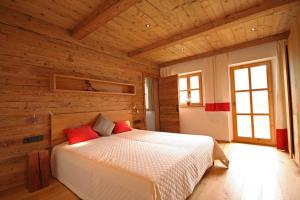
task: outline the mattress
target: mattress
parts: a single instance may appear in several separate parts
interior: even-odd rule
[[[52,152],[51,159],[51,163],[52,175],[65,185],[81,198],[87,200],[161,200],[184,200],[189,196],[208,168],[212,166],[216,152],[221,151],[214,140],[209,136],[190,135],[139,130],[135,129],[131,131],[106,137],[102,137],[92,140],[72,145],[65,143],[55,146]],[[220,160],[227,160],[221,152]]]

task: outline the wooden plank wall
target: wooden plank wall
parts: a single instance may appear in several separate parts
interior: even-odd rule
[[[70,37],[68,31],[47,23],[8,9],[0,7],[0,191],[25,183],[26,167],[25,156],[28,151],[49,147],[50,125],[49,113],[64,113],[131,109],[133,104],[137,104],[141,114],[134,115],[134,119],[144,120],[142,73],[159,76],[158,66],[148,63],[131,59],[119,52],[106,47],[102,44],[87,40],[79,41]],[[117,95],[54,93],[50,92],[50,78],[53,73],[80,76],[136,84],[137,96],[125,96]],[[44,141],[28,144],[22,144],[23,137],[37,134],[44,135]],[[32,123],[32,117],[35,112],[38,122]]]

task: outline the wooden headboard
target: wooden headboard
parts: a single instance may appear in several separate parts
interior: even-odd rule
[[[132,124],[132,114],[130,110],[118,110],[120,111],[116,111],[94,112],[77,113],[59,114],[53,114],[51,117],[51,142],[50,146],[53,147],[56,145],[66,141],[67,139],[64,133],[63,134],[63,130],[67,128],[71,128],[81,126],[87,124],[93,124],[96,120],[97,118],[100,114],[112,120],[112,121],[127,120]]]

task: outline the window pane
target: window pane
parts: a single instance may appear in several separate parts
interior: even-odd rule
[[[187,90],[187,78],[180,78],[179,81],[179,90]]]
[[[200,99],[199,90],[191,90],[191,103],[200,103]]]
[[[253,106],[253,113],[269,113],[268,96],[268,91],[266,90],[264,91],[254,91],[252,92]]]
[[[237,118],[237,132],[239,133],[237,133],[239,137],[252,137],[251,119],[251,116],[244,116],[238,115]]]
[[[249,89],[249,85],[248,72],[248,68],[246,68],[244,69],[234,70],[235,86],[235,90],[245,90]]]
[[[193,76],[191,77],[190,78],[190,88],[193,89],[198,89],[199,87],[199,76]]]
[[[187,91],[181,91],[180,94],[180,103],[186,103],[187,97],[188,99]]]
[[[254,132],[255,138],[260,138],[269,139],[271,138],[270,133],[270,125],[269,116],[254,116]]]
[[[236,92],[236,112],[239,113],[250,113],[251,109],[250,108],[250,93],[248,92]]]
[[[267,71],[266,65],[262,65],[264,66],[252,67],[251,68],[251,79],[252,89],[256,89],[267,88]]]

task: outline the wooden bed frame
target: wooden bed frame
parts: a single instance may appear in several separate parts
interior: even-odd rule
[[[132,112],[129,110],[118,110],[120,111],[116,111],[94,112],[75,113],[61,114],[53,114],[51,117],[51,138],[50,147],[53,148],[54,146],[66,141],[67,139],[63,131],[63,130],[67,128],[71,128],[81,126],[87,124],[93,124],[97,118],[100,114],[114,121],[124,120],[129,121],[131,125],[132,123]]]

